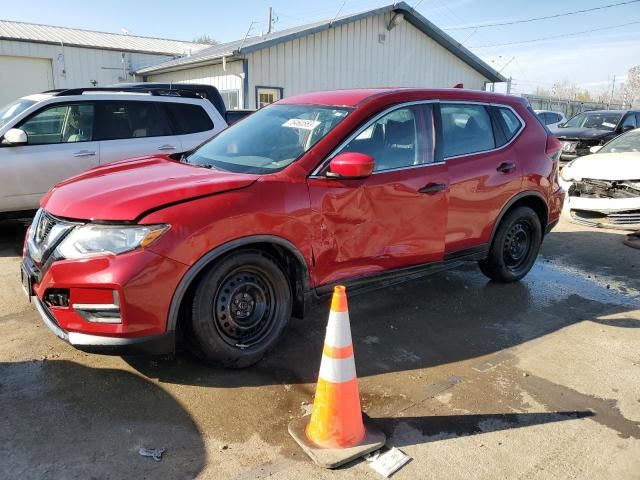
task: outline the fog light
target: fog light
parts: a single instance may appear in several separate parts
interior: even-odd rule
[[[88,322],[97,323],[122,323],[120,311],[120,301],[118,292],[114,290],[112,293],[113,295],[113,303],[98,304],[90,303],[74,303],[72,306],[75,311]]]
[[[50,307],[69,307],[69,289],[48,289],[45,294],[44,299],[46,304]]]

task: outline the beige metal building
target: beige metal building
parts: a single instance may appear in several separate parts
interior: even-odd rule
[[[405,3],[399,3],[335,19],[209,47],[189,56],[138,69],[136,73],[144,77],[146,81],[204,83],[216,86],[222,93],[228,108],[258,108],[286,96],[317,90],[346,88],[386,86],[449,87],[462,82],[466,88],[483,89],[486,83],[504,82],[504,77]]]
[[[21,96],[56,88],[102,86],[134,79],[133,71],[197,52],[208,46],[195,43],[92,31],[18,22],[0,20],[0,106]]]

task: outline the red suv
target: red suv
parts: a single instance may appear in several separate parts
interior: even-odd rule
[[[178,160],[161,156],[125,161],[94,169],[55,186],[44,198],[26,238],[23,260],[23,283],[46,324],[62,339],[83,350],[106,353],[173,351],[176,331],[181,331],[195,351],[204,358],[237,368],[256,362],[279,338],[291,316],[302,317],[312,301],[328,294],[337,282],[347,284],[351,292],[419,276],[468,261],[478,261],[483,273],[498,283],[520,280],[533,266],[544,235],[557,223],[565,195],[556,181],[560,143],[542,126],[524,99],[477,91],[400,89],[396,88],[320,92],[291,97],[256,112]]]

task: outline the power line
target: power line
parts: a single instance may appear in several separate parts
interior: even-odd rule
[[[478,45],[468,47],[470,48],[489,48],[503,46],[515,45],[538,42],[551,39],[566,38],[564,37],[574,36],[600,31],[613,29],[614,28],[619,28],[631,25],[640,24],[640,21],[634,21],[632,22],[593,29],[570,33],[550,36],[527,40],[506,43],[486,45]]]
[[[601,10],[626,5],[640,2],[640,0],[629,0],[623,2],[615,3],[592,8],[573,11],[553,15],[517,20],[506,22],[484,24],[468,26],[445,28],[443,29],[449,31],[454,30],[463,30],[475,28],[486,28],[491,27],[512,25],[556,18]]]

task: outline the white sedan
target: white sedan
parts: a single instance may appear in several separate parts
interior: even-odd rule
[[[576,158],[562,170],[561,176],[564,185],[568,187],[568,205],[572,219],[579,223],[600,227],[636,230],[640,229],[640,129],[635,129],[617,137],[603,146],[591,147],[591,155]]]

